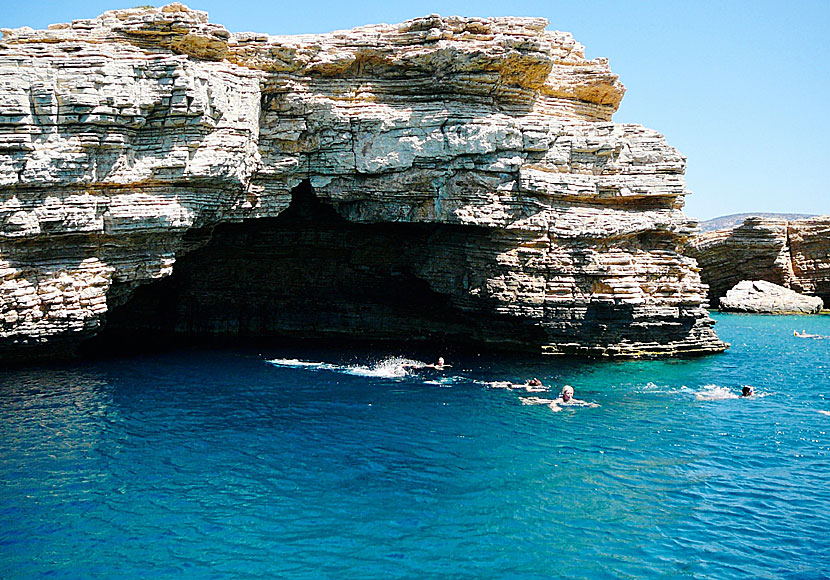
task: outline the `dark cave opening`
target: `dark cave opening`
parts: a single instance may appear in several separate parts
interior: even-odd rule
[[[290,206],[279,216],[216,226],[207,244],[178,258],[171,276],[137,288],[128,301],[111,309],[102,332],[89,346],[97,351],[113,345],[138,344],[169,345],[215,340],[238,342],[257,339],[336,341],[386,341],[466,346],[504,341],[505,349],[516,336],[516,321],[495,316],[483,302],[465,302],[464,285],[469,283],[468,246],[490,235],[484,228],[438,224],[402,223],[365,224],[348,222],[332,206],[319,201],[307,180],[294,189]],[[539,330],[528,333],[540,341]]]

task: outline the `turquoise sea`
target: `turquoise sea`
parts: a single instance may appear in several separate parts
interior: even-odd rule
[[[299,579],[460,578],[575,578],[816,579],[830,576],[830,339],[794,338],[793,329],[830,337],[830,317],[770,317],[715,314],[719,335],[733,345],[727,354],[689,360],[626,362],[571,360],[512,355],[400,352],[388,348],[341,350],[305,347],[196,348],[102,360],[0,370],[0,578],[294,578]],[[575,386],[577,397],[599,406],[568,406],[555,413],[546,404],[523,404],[522,397],[555,398],[564,383]],[[401,371],[401,358],[430,361],[443,354],[453,366],[445,371]],[[551,387],[551,393],[530,393],[503,387],[535,376]],[[736,398],[742,384],[755,387],[756,397]]]

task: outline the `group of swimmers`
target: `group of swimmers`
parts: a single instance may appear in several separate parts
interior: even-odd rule
[[[529,405],[546,404],[555,412],[561,411],[561,405],[574,406],[599,407],[598,404],[576,399],[574,388],[569,385],[564,385],[560,394],[556,399],[549,399],[538,397],[520,397],[522,404]],[[545,392],[549,390],[540,379],[534,377],[521,384],[515,383],[496,383],[501,386],[512,389],[522,389],[529,393],[538,392]],[[404,365],[404,368],[427,368],[441,370],[452,366],[445,363],[444,357],[438,357],[436,364],[410,365]],[[740,397],[751,397],[755,395],[754,387],[745,384],[741,391]],[[795,336],[805,336],[796,332]]]
[[[584,401],[575,398],[574,388],[566,384],[556,399],[549,399],[538,397],[520,397],[522,404],[529,405],[543,404],[549,406],[554,412],[562,411],[561,406],[575,406],[598,407],[598,404]],[[539,378],[532,378],[524,383],[499,382],[493,384],[503,388],[507,388],[516,390],[521,389],[529,393],[548,392],[550,388],[545,386]],[[420,364],[404,364],[403,369],[426,369],[443,370],[450,367],[443,357],[439,357],[436,363]]]

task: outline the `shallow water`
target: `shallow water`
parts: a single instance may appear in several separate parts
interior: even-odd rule
[[[777,317],[717,315],[719,336],[733,344],[727,354],[686,361],[595,362],[529,357],[455,357],[450,353],[336,352],[317,349],[202,349],[0,372],[0,578],[263,578],[794,578],[830,578],[830,340],[795,339],[793,329],[830,336],[830,317]],[[599,407],[564,407],[556,413],[545,405],[522,405],[521,397],[555,398],[564,383],[574,385],[578,397]],[[444,371],[401,371],[400,363],[444,354],[454,366]],[[553,387],[549,394],[513,390],[498,381],[521,382],[534,375]],[[735,397],[745,383],[759,394],[748,400]]]

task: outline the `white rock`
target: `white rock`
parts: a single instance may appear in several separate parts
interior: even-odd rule
[[[823,307],[823,300],[818,297],[803,295],[784,287],[765,281],[745,281],[740,282],[727,292],[726,296],[720,299],[720,309],[726,311],[777,314],[793,313],[802,314],[811,314],[818,313]]]

